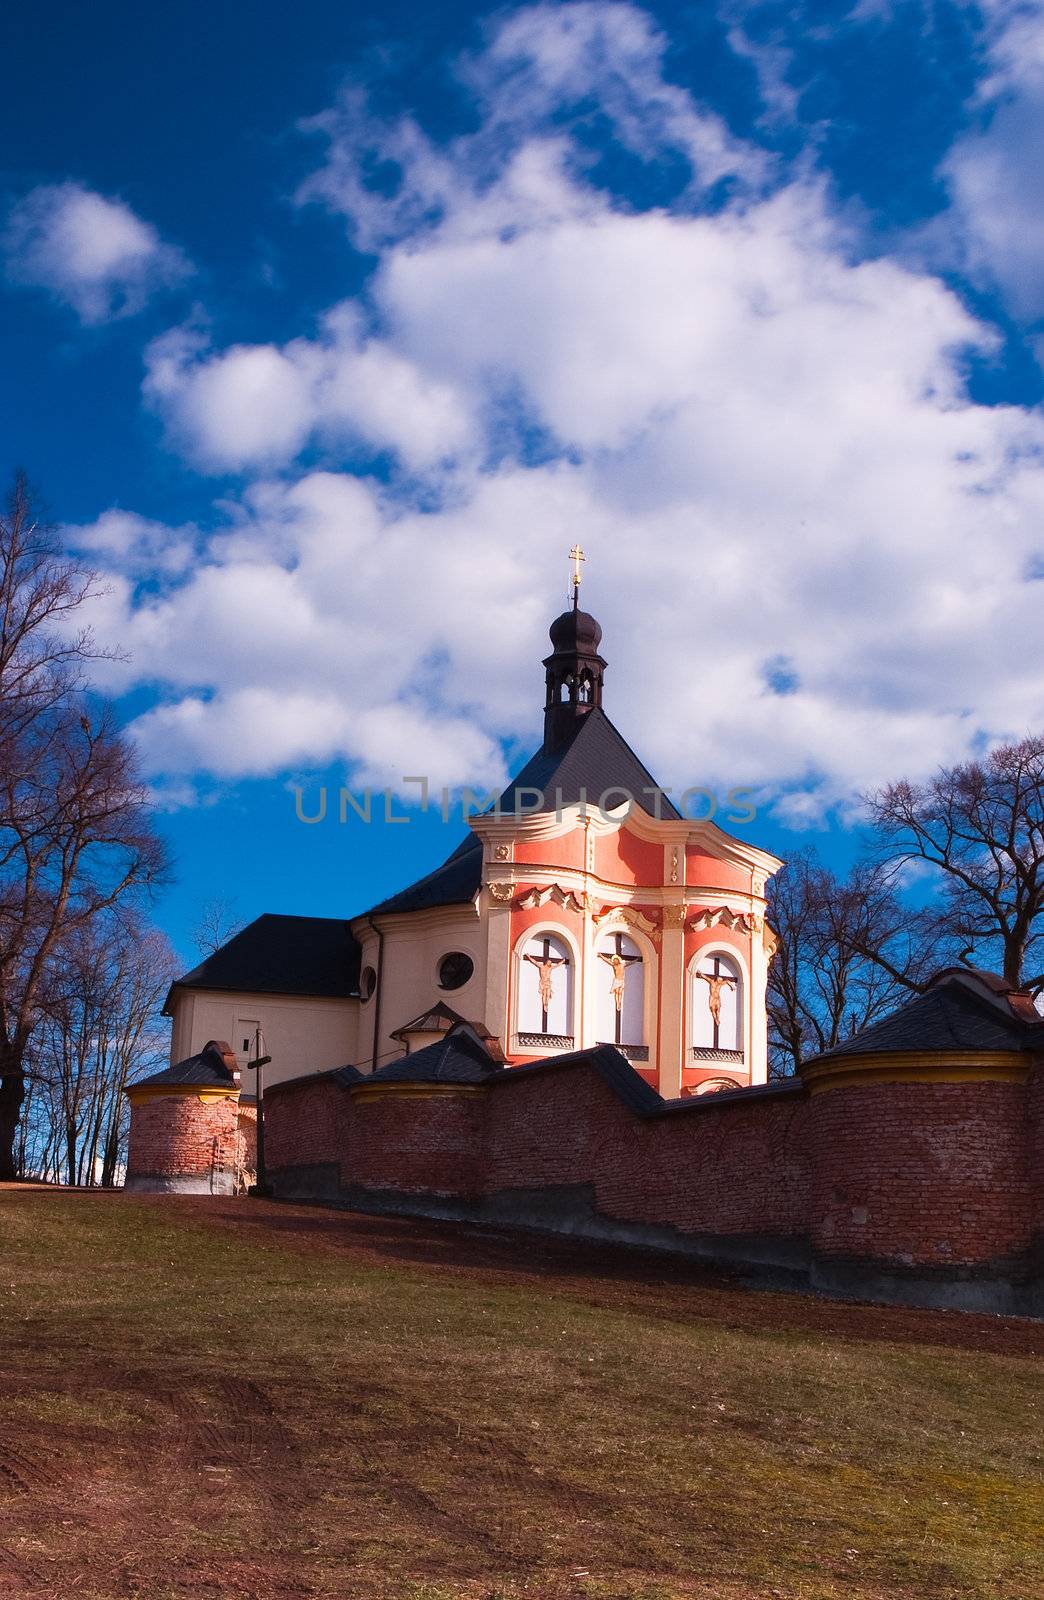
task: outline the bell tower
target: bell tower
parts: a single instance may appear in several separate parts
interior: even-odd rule
[[[546,680],[544,751],[549,754],[559,750],[569,743],[588,714],[602,703],[603,675],[607,664],[598,651],[603,631],[595,618],[579,608],[580,562],[587,558],[577,544],[569,554],[574,566],[572,607],[554,620],[549,631],[553,651],[544,661]]]

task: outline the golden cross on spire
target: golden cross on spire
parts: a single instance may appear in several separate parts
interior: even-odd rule
[[[574,564],[574,568],[573,583],[574,591],[578,591],[581,581],[580,564],[587,559],[581,547],[577,544],[570,550],[569,555]]]

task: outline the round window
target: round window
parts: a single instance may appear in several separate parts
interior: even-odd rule
[[[438,979],[440,987],[445,990],[457,990],[468,982],[474,971],[474,962],[470,956],[462,952],[451,952],[441,959],[438,970]]]
[[[360,992],[364,1001],[372,998],[376,985],[376,973],[373,967],[367,966],[362,971],[360,978]]]

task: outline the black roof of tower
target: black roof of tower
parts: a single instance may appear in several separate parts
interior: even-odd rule
[[[525,810],[554,809],[558,803],[564,806],[578,803],[585,798],[594,808],[608,791],[624,790],[646,814],[680,821],[680,813],[660,789],[650,773],[601,707],[595,707],[577,724],[567,744],[553,751],[542,745],[499,798],[498,808],[509,815],[515,811],[520,789],[538,789],[546,801],[542,808],[521,800]],[[614,794],[608,804],[620,804],[622,796]]]
[[[595,707],[575,725],[569,742],[553,752],[542,746],[509,784],[490,813],[510,816],[576,804],[585,798],[595,808],[608,791],[624,790],[648,815],[656,816],[659,795],[659,817],[680,821],[680,813],[658,787],[650,773],[600,707]],[[482,842],[470,834],[440,867],[372,908],[374,913],[405,912],[471,901],[481,883]],[[526,791],[540,791],[544,804],[537,805]],[[610,805],[621,802],[621,795],[608,796]]]

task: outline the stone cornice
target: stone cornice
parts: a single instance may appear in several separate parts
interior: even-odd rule
[[[801,1080],[813,1094],[838,1088],[892,1083],[949,1084],[988,1082],[1021,1082],[1028,1078],[1034,1059],[1020,1051],[896,1051],[867,1054],[838,1055],[824,1061],[811,1063],[800,1070]]]
[[[736,864],[764,878],[773,875],[783,864],[781,858],[736,838],[709,821],[656,819],[637,807],[629,811],[625,805],[604,816],[597,809],[598,796],[592,796],[587,811],[578,803],[563,807],[560,812],[543,812],[499,817],[483,813],[468,818],[468,826],[494,853],[497,845],[519,841],[557,838],[585,827],[595,836],[609,834],[624,828],[645,841],[692,846],[710,856]]]
[[[240,1089],[233,1086],[226,1087],[191,1084],[151,1084],[128,1085],[124,1091],[128,1099],[132,1105],[155,1099],[175,1097],[182,1098],[194,1097],[202,1103],[227,1099],[240,1099]]]
[[[469,1096],[484,1095],[487,1088],[486,1084],[431,1083],[400,1081],[369,1083],[364,1081],[351,1086],[350,1094],[354,1103],[364,1103],[383,1098],[436,1098],[448,1096]]]
[[[537,889],[572,893],[579,902],[584,899],[606,905],[626,904],[630,902],[656,906],[683,906],[686,916],[698,916],[702,910],[727,910],[735,917],[753,913],[760,921],[765,916],[764,896],[737,889],[703,888],[692,885],[618,883],[604,879],[579,867],[534,864],[517,862],[489,862],[487,870],[490,876],[484,884],[493,902],[507,903],[520,893]]]

